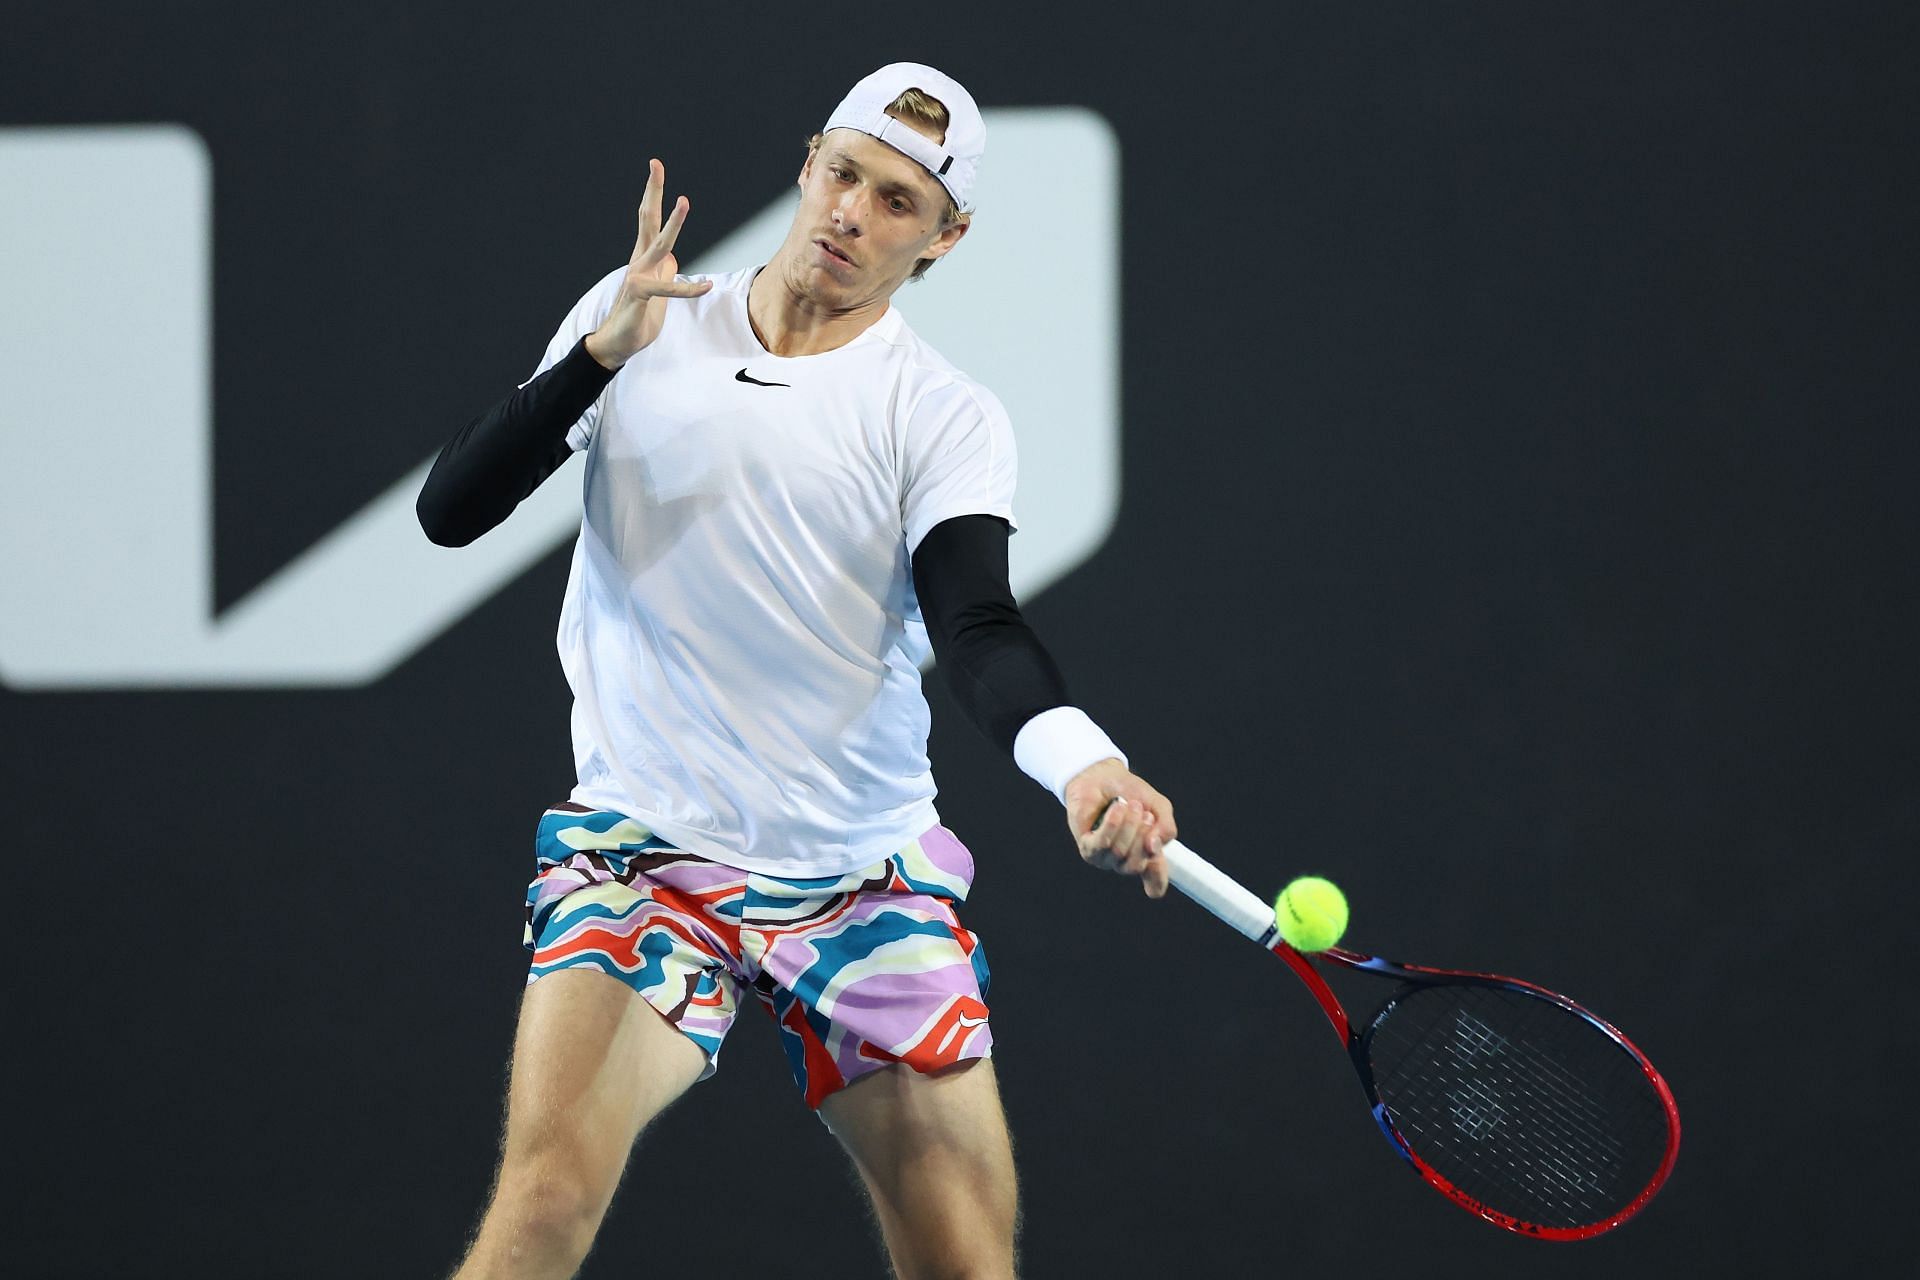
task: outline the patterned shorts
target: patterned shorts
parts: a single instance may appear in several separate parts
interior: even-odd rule
[[[954,908],[971,887],[972,856],[952,833],[938,824],[887,859],[838,877],[786,878],[725,867],[676,848],[632,818],[567,802],[545,812],[536,835],[536,876],[528,888],[525,945],[534,953],[528,982],[569,967],[598,969],[625,982],[706,1053],[710,1076],[744,987],[750,987],[777,1024],[793,1075],[810,1108],[860,1076],[897,1061],[923,1072],[991,1054],[992,1035],[987,1023],[988,966],[976,937],[960,924]]]

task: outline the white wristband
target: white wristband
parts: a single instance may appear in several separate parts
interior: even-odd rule
[[[1017,732],[1013,754],[1019,767],[1064,803],[1064,790],[1068,782],[1085,768],[1103,759],[1117,758],[1125,765],[1128,759],[1084,712],[1072,706],[1060,706],[1034,716]]]

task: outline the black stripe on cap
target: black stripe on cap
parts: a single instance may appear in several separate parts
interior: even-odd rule
[[[937,172],[938,176],[944,176],[950,168],[953,161],[953,156],[949,154]]]

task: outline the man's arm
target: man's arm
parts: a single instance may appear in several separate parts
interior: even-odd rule
[[[1010,529],[1005,519],[977,513],[948,519],[931,528],[913,554],[914,585],[940,667],[950,691],[971,722],[1004,751],[1013,754],[1018,733],[1035,715],[1070,703],[1060,670],[1022,615],[1010,589],[1007,547]]]
[[[1148,895],[1160,898],[1167,887],[1162,845],[1177,834],[1170,801],[1130,771],[1124,756],[1084,712],[1071,705],[1060,669],[1020,612],[1010,589],[1007,554],[1008,522],[992,515],[965,515],[944,520],[928,531],[912,555],[914,585],[940,667],[955,698],[970,721],[1067,806],[1069,827],[1083,858],[1101,868],[1142,876]]]
[[[439,545],[464,546],[497,524],[569,457],[568,432],[598,397],[620,367],[657,338],[663,326],[667,299],[700,297],[712,288],[711,280],[679,281],[672,249],[690,208],[685,196],[677,197],[672,213],[662,220],[664,166],[653,158],[639,208],[637,241],[619,285],[594,327],[557,363],[454,436],[436,461],[416,503],[417,516],[430,539]]]
[[[441,546],[463,547],[506,519],[514,508],[572,455],[567,435],[617,372],[603,367],[588,352],[584,337],[563,360],[522,386],[458,432],[440,452],[416,501],[416,513],[429,539]]]

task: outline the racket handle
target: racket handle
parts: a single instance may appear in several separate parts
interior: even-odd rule
[[[1212,914],[1242,934],[1264,946],[1269,945],[1277,935],[1273,907],[1176,839],[1165,843],[1163,852],[1172,885]]]

